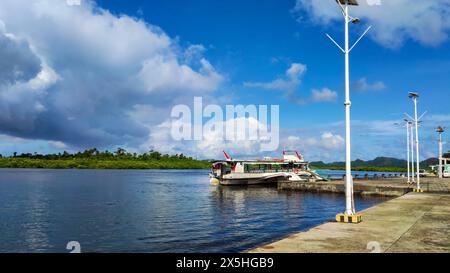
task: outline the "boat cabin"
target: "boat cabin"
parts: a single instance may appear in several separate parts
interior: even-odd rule
[[[282,159],[277,159],[267,158],[256,160],[237,160],[229,159],[225,161],[219,161],[213,162],[212,167],[212,173],[218,177],[229,174],[234,173],[266,173],[289,172],[296,173],[309,170],[309,163],[304,161],[303,157],[296,151],[284,151]]]

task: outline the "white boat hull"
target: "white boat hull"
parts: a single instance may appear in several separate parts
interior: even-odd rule
[[[252,174],[246,173],[244,174],[231,174],[225,175],[219,180],[221,185],[225,185],[229,186],[234,185],[248,185],[269,184],[276,183],[282,180],[299,181],[307,181],[296,174],[292,173],[276,173],[272,174],[262,173],[258,173]]]

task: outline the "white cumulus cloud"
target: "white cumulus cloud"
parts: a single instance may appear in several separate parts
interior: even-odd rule
[[[281,77],[269,82],[245,82],[244,85],[245,87],[272,90],[291,91],[299,86],[301,82],[301,78],[307,70],[307,66],[303,64],[299,63],[293,63],[287,70],[284,77]]]
[[[322,90],[318,90],[316,89],[312,90],[312,100],[315,102],[334,102],[336,101],[338,96],[336,91],[333,91],[328,88],[323,88]]]
[[[381,81],[379,81],[372,83],[368,83],[366,78],[362,78],[353,83],[353,89],[355,89],[355,91],[363,92],[370,91],[380,91],[386,89],[386,88],[385,84]]]
[[[412,40],[427,46],[436,46],[448,40],[448,33],[450,30],[450,6],[448,0],[417,1],[405,0],[381,0],[379,5],[371,5],[366,1],[359,1],[360,6],[350,9],[352,16],[361,18],[364,23],[368,25],[373,25],[370,35],[374,40],[386,47],[391,48],[398,48],[407,40]],[[318,24],[325,25],[340,23],[342,20],[342,15],[334,0],[326,1],[297,0],[294,9],[295,14],[298,16],[298,21],[302,22],[309,19]]]

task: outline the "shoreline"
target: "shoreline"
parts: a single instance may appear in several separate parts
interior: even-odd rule
[[[173,161],[168,160],[166,161],[151,160],[147,161],[141,160],[104,160],[82,159],[58,159],[54,160],[50,159],[1,158],[0,158],[0,169],[93,169],[116,170],[121,170],[134,169],[138,170],[165,169],[195,169],[202,170],[210,169],[210,162],[201,160]],[[401,173],[404,171],[394,170],[390,167],[373,167],[361,168],[357,167],[352,169],[352,171],[357,172],[397,173]],[[340,171],[345,170],[339,167],[312,167],[313,170],[324,171],[322,170],[335,171]]]
[[[89,169],[112,170],[132,170],[169,169],[209,169],[209,163],[205,161],[201,161],[184,159],[147,160],[118,159],[114,160],[77,159],[35,159],[13,158],[0,158],[0,168],[3,169]]]

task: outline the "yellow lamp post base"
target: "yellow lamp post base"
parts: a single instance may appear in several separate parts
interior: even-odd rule
[[[423,193],[424,192],[423,189],[414,188],[413,191],[414,192],[419,193]]]
[[[358,214],[352,215],[347,215],[342,213],[337,215],[336,216],[336,221],[342,223],[358,223],[362,222],[362,215]]]

